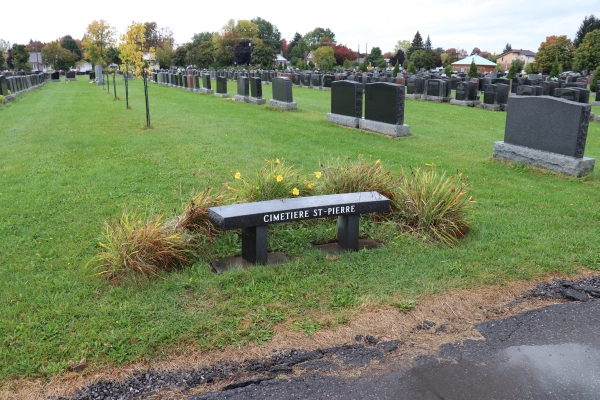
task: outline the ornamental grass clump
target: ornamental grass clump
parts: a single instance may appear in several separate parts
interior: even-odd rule
[[[253,174],[247,175],[242,175],[238,170],[234,175],[235,180],[229,188],[235,193],[239,202],[253,202],[287,198],[310,195],[312,192],[312,186],[306,183],[295,170],[294,166],[286,166],[285,163],[277,158],[274,160],[265,160],[265,165]]]
[[[215,235],[219,232],[219,228],[215,227],[208,217],[208,209],[211,207],[220,206],[227,203],[227,199],[225,194],[222,190],[214,194],[210,188],[206,188],[195,195],[192,199],[186,206],[184,212],[177,219],[175,225],[175,230],[185,230],[197,233],[202,233],[211,242]]]
[[[323,170],[317,185],[318,194],[332,194],[376,191],[393,201],[395,194],[396,181],[390,171],[383,167],[380,161],[365,160],[363,157],[359,157],[355,162],[348,158],[331,160],[328,164],[322,166]]]
[[[188,263],[193,253],[190,248],[190,244],[182,232],[166,226],[163,222],[163,216],[151,217],[144,222],[137,211],[130,212],[124,209],[122,216],[116,223],[110,224],[106,222],[102,241],[98,243],[103,250],[87,264],[95,264],[95,275],[103,276],[114,282],[127,278],[139,283],[159,275],[161,271],[170,271]]]
[[[470,225],[466,217],[467,210],[474,201],[470,196],[471,190],[467,183],[468,179],[459,174],[447,176],[445,172],[439,173],[435,170],[435,165],[428,169],[414,168],[408,174],[403,168],[392,207],[394,218],[409,230],[434,242],[450,245],[454,245],[470,230]]]

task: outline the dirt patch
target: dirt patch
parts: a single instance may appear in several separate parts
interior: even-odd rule
[[[368,366],[375,369],[389,357],[410,361],[416,357],[437,351],[441,344],[470,339],[481,340],[482,336],[473,326],[485,321],[503,318],[525,311],[564,301],[560,296],[542,296],[534,294],[535,290],[544,287],[556,287],[557,282],[577,282],[595,280],[600,284],[600,278],[592,276],[590,271],[574,277],[553,276],[533,281],[510,283],[503,287],[484,287],[457,291],[421,300],[415,308],[405,313],[395,307],[366,305],[359,310],[349,323],[332,330],[321,330],[308,337],[283,325],[278,327],[273,338],[268,344],[261,346],[250,344],[244,347],[210,351],[189,350],[173,356],[169,360],[152,363],[137,363],[124,368],[105,368],[100,370],[80,373],[70,372],[45,382],[41,380],[16,380],[5,382],[0,394],[0,399],[7,399],[87,398],[83,394],[100,382],[129,398],[134,397],[136,391],[152,382],[150,390],[145,392],[144,398],[154,399],[171,398],[179,393],[189,395],[218,390],[240,381],[256,379],[270,379],[280,376],[295,376],[316,370],[333,374],[356,374]],[[390,352],[384,347],[386,343],[401,343]],[[301,361],[297,358],[290,361],[289,357],[307,358]],[[127,395],[121,390],[127,386]],[[347,352],[345,361],[343,352]],[[81,397],[75,397],[79,391]]]

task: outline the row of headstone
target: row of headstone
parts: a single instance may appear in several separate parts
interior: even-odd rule
[[[29,91],[45,84],[47,78],[46,74],[41,72],[26,75],[22,74],[0,74],[0,93],[7,101],[19,95],[20,93]]]
[[[384,134],[394,137],[410,135],[409,125],[404,124],[405,85],[386,82],[379,82],[367,84],[364,90],[362,83],[351,81],[333,81],[331,92],[331,112],[327,116],[327,120],[334,123]],[[363,103],[363,92],[365,100],[365,111],[364,118],[362,117]]]
[[[242,102],[246,102],[252,104],[261,105],[266,103],[266,100],[262,98],[262,81],[260,77],[255,77],[239,76],[237,83],[237,94],[234,99],[235,101]]]
[[[187,70],[185,74],[179,71],[168,71],[161,70],[155,71],[151,74],[151,80],[155,83],[166,86],[173,87],[177,87],[194,92],[200,92],[210,94],[214,93],[211,87],[211,78],[209,74],[194,70]]]

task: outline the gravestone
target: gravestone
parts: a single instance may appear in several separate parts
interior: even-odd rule
[[[311,75],[311,83],[312,87],[316,89],[320,89],[322,85],[321,80],[321,74],[316,74],[316,73]]]
[[[201,93],[211,94],[214,92],[211,88],[211,75],[209,74],[203,74],[202,77],[202,87],[200,90]]]
[[[6,77],[4,75],[0,75],[0,95],[4,96],[8,96],[8,90]]]
[[[428,101],[445,102],[449,102],[450,100],[448,93],[448,87],[446,86],[450,83],[440,79],[429,79],[426,83],[425,92],[425,96],[422,97],[423,99]]]
[[[72,80],[76,80],[76,72],[74,71],[67,71],[66,74],[66,79]]]
[[[496,85],[491,84],[487,84],[484,88],[484,99],[483,103],[487,105],[494,105],[496,102]]]
[[[275,77],[272,82],[273,94],[274,98],[270,100],[270,106],[287,110],[293,110],[297,109],[297,103],[293,102],[292,87],[292,83],[289,78],[281,77]]]
[[[516,94],[520,96],[536,96],[536,89],[534,86],[528,85],[518,85]]]
[[[376,132],[394,137],[410,135],[409,125],[404,124],[404,112],[405,90],[405,86],[392,83],[371,83],[366,85],[365,90],[365,117],[359,121],[359,125],[360,129]]]
[[[510,88],[508,84],[499,83],[497,84],[496,85],[496,102],[497,104],[504,105],[508,103],[508,100]]]
[[[399,84],[404,85],[406,84],[406,80],[403,76],[399,75],[395,78],[395,83]]]
[[[509,97],[504,141],[495,143],[493,156],[499,158],[520,162],[578,177],[586,175],[593,171],[595,160],[584,156],[591,106],[559,98],[547,96],[528,97],[524,96]]]
[[[246,102],[246,98],[249,97],[249,80],[247,77],[243,76],[239,76],[237,79],[237,93],[234,98],[234,101],[239,102]]]
[[[51,78],[52,82],[60,82],[60,75],[59,71],[56,71],[51,74]]]
[[[104,78],[103,74],[102,67],[98,65],[96,65],[95,68],[95,76],[97,80],[97,84],[99,85],[103,85],[104,83]]]
[[[560,84],[556,81],[545,81],[541,83],[542,89],[542,95],[551,96],[555,95],[554,94],[554,90],[558,88]]]
[[[560,98],[576,102],[579,102],[579,91],[575,88],[558,88],[554,90],[554,97]]]
[[[311,74],[309,73],[303,73],[305,74],[301,74],[302,80],[302,85],[306,87],[310,87],[311,85]]]
[[[230,96],[227,92],[227,78],[223,76],[218,76],[216,80],[216,93],[214,93],[214,96],[222,98],[226,98]]]
[[[262,82],[261,78],[257,77],[250,77],[250,96],[245,100],[249,103],[259,105],[265,104],[266,100],[262,98]]]
[[[327,116],[327,120],[334,123],[355,128],[359,127],[359,121],[362,116],[362,109],[363,89],[361,83],[350,81],[336,81],[332,83],[331,92],[331,112]]]
[[[335,76],[330,74],[327,74],[323,76],[323,84],[322,89],[325,90],[331,90],[331,86],[334,81],[336,81]]]

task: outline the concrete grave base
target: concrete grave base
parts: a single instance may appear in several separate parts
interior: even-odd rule
[[[591,101],[589,104],[592,106],[600,106],[600,101]]]
[[[379,133],[393,137],[410,136],[410,126],[406,124],[402,125],[398,125],[385,123],[381,122],[364,119],[359,119],[359,127],[360,129]]]
[[[321,90],[326,91],[331,91],[331,87],[321,87]]]
[[[297,103],[295,102],[284,102],[272,99],[269,101],[270,106],[286,110],[296,110],[297,108]]]
[[[246,269],[255,265],[240,256],[235,257],[230,257],[221,259],[217,259],[210,262],[211,267],[214,273],[222,273],[230,270],[241,269]],[[284,263],[289,261],[283,253],[279,252],[274,253],[268,253],[267,265],[275,265]]]
[[[444,103],[449,103],[451,99],[450,97],[446,97],[432,96],[424,95],[420,98],[423,100],[435,102]]]
[[[595,121],[598,122],[600,122],[600,116],[596,117]]]
[[[214,92],[215,91],[211,89],[201,88],[200,91],[201,93],[208,94],[213,94]]]
[[[412,99],[414,100],[421,99],[422,95],[420,94],[405,94],[405,98],[408,99]]]
[[[259,105],[261,105],[266,104],[266,100],[267,99],[259,98],[252,97],[251,96],[246,98],[246,102],[250,104]]]
[[[590,122],[594,122],[595,118],[595,113],[591,112],[590,111],[590,116],[589,120]]]
[[[347,253],[349,250],[345,249],[336,242],[334,243],[325,244],[319,245],[314,245],[313,248],[327,254],[336,255]],[[381,248],[383,247],[383,245],[371,239],[358,239],[358,249],[359,251],[364,249],[369,250]]]
[[[223,98],[228,98],[230,97],[228,93],[214,93],[215,98],[216,97]]]
[[[236,102],[245,102],[247,101],[247,97],[245,96],[239,95],[235,95],[234,100]]]
[[[452,99],[451,98],[450,103],[451,105],[455,105],[473,107],[479,107],[481,103],[482,102],[478,100],[470,101],[464,101]]]
[[[506,143],[502,141],[497,141],[494,145],[493,157],[522,163],[576,177],[581,177],[589,174],[593,171],[595,163],[595,159],[586,157],[581,158],[577,158],[530,148]]]
[[[359,126],[359,118],[355,117],[353,117],[337,114],[332,113],[328,113],[327,116],[327,121],[333,123],[344,126],[346,126],[354,128],[358,128]]]
[[[481,103],[479,106],[480,108],[492,111],[507,111],[507,104],[489,104]]]
[[[57,80],[55,79],[50,80],[53,82],[61,82],[61,80],[59,79]]]

